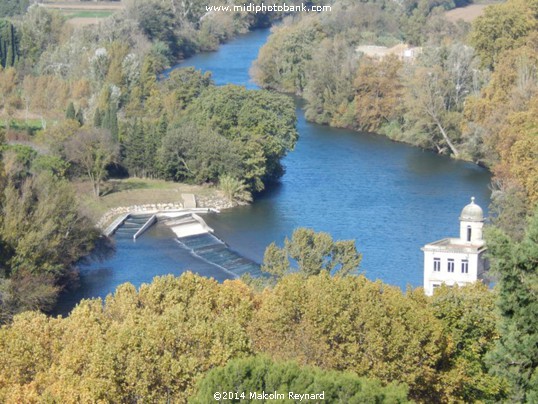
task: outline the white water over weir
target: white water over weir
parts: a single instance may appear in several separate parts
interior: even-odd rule
[[[175,235],[177,243],[196,257],[225,271],[235,277],[249,273],[253,276],[261,276],[260,267],[257,263],[242,256],[230,249],[226,243],[214,235],[214,231],[196,212],[209,212],[209,209],[193,209],[189,210],[170,212],[154,212],[147,214],[126,214],[115,220],[105,233],[109,236],[113,235],[117,238],[131,238],[135,241],[154,224],[160,223],[170,228]]]

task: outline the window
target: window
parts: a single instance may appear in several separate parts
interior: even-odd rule
[[[448,264],[447,268],[449,273],[453,273],[454,271],[454,259],[448,259]]]
[[[471,240],[471,235],[472,231],[471,226],[467,226],[467,242],[470,242]]]
[[[467,274],[468,272],[468,260],[462,260],[461,268],[461,272]]]
[[[434,258],[434,263],[433,268],[434,272],[440,272],[441,266],[440,258]]]

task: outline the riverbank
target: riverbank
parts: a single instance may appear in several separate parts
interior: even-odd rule
[[[156,210],[169,210],[182,209],[184,205],[183,194],[191,194],[195,196],[197,207],[204,208],[212,208],[218,210],[228,209],[236,205],[228,200],[220,190],[213,186],[205,185],[201,186],[150,179],[131,178],[122,180],[116,179],[107,181],[104,187],[103,196],[97,199],[93,196],[91,185],[88,181],[75,183],[80,206],[84,214],[92,220],[98,227],[103,228],[110,224],[118,215],[132,211],[142,212]]]

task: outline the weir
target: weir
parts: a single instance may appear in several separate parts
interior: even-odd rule
[[[164,212],[141,215],[126,215],[119,220],[114,232],[115,238],[131,238],[135,240],[154,224],[158,221],[171,229],[175,235],[177,243],[183,248],[187,250],[194,256],[208,263],[218,267],[234,277],[239,277],[249,272],[253,276],[261,276],[260,265],[251,260],[244,257],[231,249],[225,242],[214,235],[214,230],[206,224],[202,217],[191,211],[162,213]]]
[[[143,234],[143,232],[147,230],[152,225],[157,221],[157,217],[156,215],[152,215],[142,227],[133,235],[133,239],[135,240]]]

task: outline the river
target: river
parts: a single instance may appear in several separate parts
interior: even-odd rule
[[[361,269],[371,280],[380,279],[387,283],[401,287],[422,285],[422,246],[428,242],[449,236],[457,236],[459,229],[458,215],[473,195],[485,211],[490,201],[490,175],[487,170],[466,162],[457,161],[406,145],[392,142],[382,136],[332,128],[306,122],[301,101],[297,100],[298,129],[300,137],[295,150],[284,159],[286,173],[278,184],[263,194],[251,205],[205,216],[206,221],[231,248],[248,258],[261,263],[265,247],[274,240],[278,245],[298,227],[307,227],[330,233],[336,239],[354,239],[363,256]],[[221,281],[231,276],[219,268],[199,260],[177,245],[169,229],[156,225],[136,241],[117,239],[117,251],[112,257],[104,261],[82,266],[80,288],[61,297],[58,312],[67,313],[81,298],[104,297],[122,283],[131,281],[136,287],[156,276],[171,273],[177,276],[188,269]],[[217,52],[195,55],[178,67],[194,66],[199,69],[212,71],[216,85],[231,83],[256,89],[247,72],[269,34],[269,30],[258,30],[240,37],[223,46]]]

